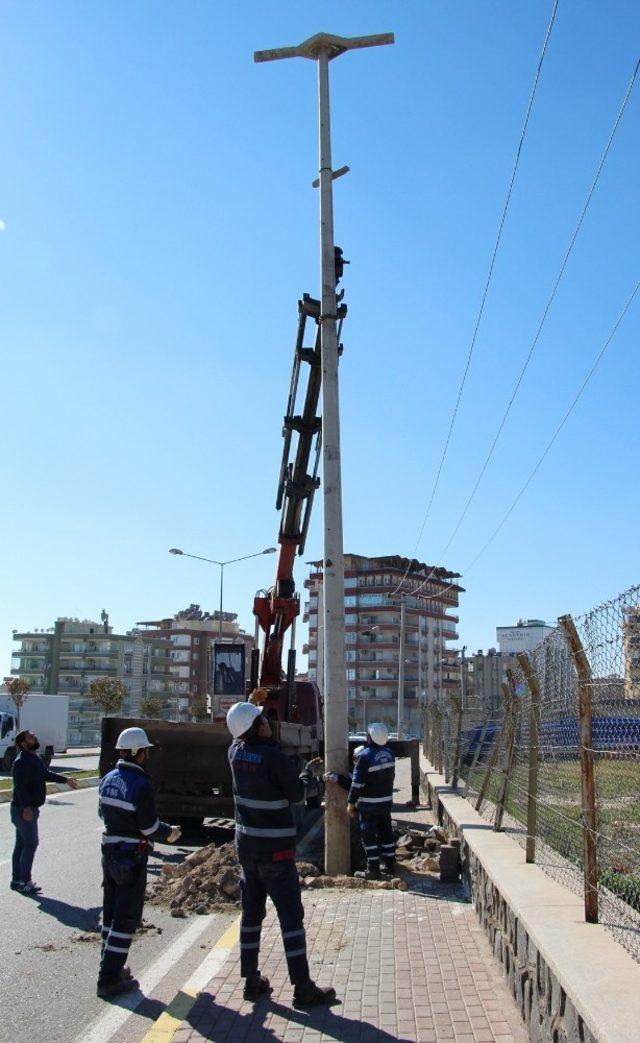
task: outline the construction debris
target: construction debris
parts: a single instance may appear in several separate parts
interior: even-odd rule
[[[163,864],[159,880],[151,889],[148,897],[151,903],[169,905],[171,917],[182,918],[192,913],[203,915],[238,905],[240,896],[239,883],[241,871],[233,843],[220,845],[210,844],[189,855],[182,864]],[[447,849],[447,836],[439,826],[426,831],[404,828],[396,831],[398,865],[403,873],[416,874],[441,873],[442,868],[439,852],[445,849],[445,874],[450,878],[453,871],[454,849],[459,862],[459,853],[455,847]],[[349,876],[328,877],[323,875],[318,865],[306,859],[296,863],[302,887],[308,889],[344,889],[407,890],[408,884],[399,874],[393,878],[373,881]]]

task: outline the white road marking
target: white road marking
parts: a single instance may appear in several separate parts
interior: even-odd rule
[[[111,1007],[88,1028],[83,1029],[74,1043],[106,1043],[122,1026],[139,1005],[143,1003],[146,997],[185,954],[211,924],[215,915],[198,916],[175,940],[170,947],[157,958],[139,978],[141,991],[118,998],[118,1007]]]
[[[182,988],[191,992],[200,993],[209,983],[213,979],[220,969],[232,950],[227,948],[214,948],[205,958]]]

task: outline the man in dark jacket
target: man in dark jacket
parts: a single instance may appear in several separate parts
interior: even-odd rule
[[[368,868],[353,875],[370,879],[380,879],[381,864],[387,872],[392,872],[395,865],[395,846],[391,816],[395,770],[395,756],[388,744],[388,730],[383,723],[373,723],[368,727],[366,745],[355,759],[351,785],[349,792],[347,810],[351,817],[358,815],[362,840]]]
[[[37,894],[42,890],[31,880],[31,872],[36,850],[39,842],[38,828],[39,810],[46,802],[46,785],[48,781],[66,785],[75,790],[79,786],[75,779],[50,771],[37,753],[40,746],[37,736],[25,729],[16,735],[16,745],[20,751],[12,767],[13,789],[10,812],[16,835],[12,861],[12,872],[11,889],[27,895]]]
[[[102,778],[99,788],[99,813],[104,822],[104,832],[102,837],[103,905],[102,947],[97,989],[97,996],[107,998],[137,989],[140,983],[128,973],[125,963],[134,934],[141,922],[145,897],[148,855],[154,839],[173,843],[180,835],[180,828],[160,821],[156,812],[154,792],[150,777],[144,769],[151,745],[143,728],[131,727],[120,733],[116,746],[121,755],[115,768]]]
[[[311,980],[306,952],[306,938],[303,923],[304,916],[299,879],[294,859],[296,836],[292,805],[303,801],[305,772],[299,776],[293,761],[282,752],[272,738],[271,728],[259,705],[244,701],[231,707],[227,714],[227,725],[234,739],[229,750],[229,759],[233,780],[236,826],[236,847],[242,870],[240,886],[242,910],[240,933],[241,975],[245,978],[244,997],[253,1000],[270,991],[269,979],[261,976],[258,968],[261,928],[265,915],[267,895],[273,901],[280,923],[290,979],[294,987],[294,1005],[330,1004],[337,997],[334,988],[320,988]]]

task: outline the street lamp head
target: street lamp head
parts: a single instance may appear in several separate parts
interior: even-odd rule
[[[331,59],[337,57],[348,50],[364,48],[394,43],[394,33],[388,33],[357,37],[343,37],[326,33],[318,33],[296,46],[279,48],[254,52],[254,61],[258,63],[294,57],[301,57],[316,60],[324,53]]]
[[[180,549],[176,548],[171,548],[168,552],[174,555],[183,555],[184,552]]]
[[[276,553],[277,549],[277,548],[273,547],[269,547],[262,551],[262,554],[267,554]]]

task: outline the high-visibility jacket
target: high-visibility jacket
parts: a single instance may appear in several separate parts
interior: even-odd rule
[[[154,791],[150,777],[141,766],[129,761],[119,760],[115,768],[102,778],[99,787],[99,813],[104,822],[102,841],[103,850],[132,850],[138,846],[141,840],[166,840],[172,828],[170,824],[160,821],[156,811]]]
[[[395,755],[389,747],[370,744],[356,757],[348,799],[349,803],[357,806],[359,813],[378,813],[391,811],[395,773]]]
[[[294,857],[296,834],[292,806],[305,798],[304,773],[301,778],[292,759],[282,752],[274,740],[262,739],[248,740],[241,737],[231,744],[228,755],[232,774],[236,829],[236,847],[240,860],[243,856],[260,860],[275,861]]]

